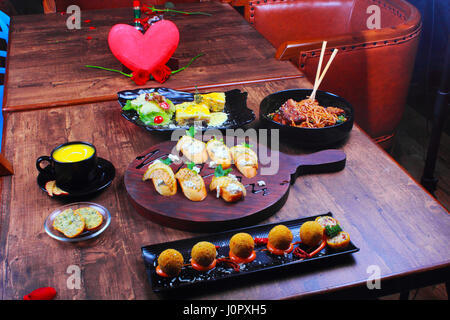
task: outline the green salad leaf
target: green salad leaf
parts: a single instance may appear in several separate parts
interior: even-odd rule
[[[140,109],[141,106],[140,105],[138,106],[132,104],[131,101],[132,100],[127,100],[126,104],[123,106],[122,110],[126,111],[129,110],[136,110],[136,111]]]
[[[171,118],[167,113],[163,112],[151,112],[146,114],[142,114],[139,110],[139,116],[141,121],[145,124],[151,126],[161,126],[166,125],[170,123]],[[157,116],[161,116],[164,120],[160,123],[155,123],[154,121]]]

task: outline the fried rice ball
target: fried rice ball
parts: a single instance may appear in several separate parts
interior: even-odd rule
[[[268,237],[268,241],[271,245],[273,247],[276,249],[283,250],[287,250],[290,246],[293,239],[293,237],[292,233],[289,228],[283,225],[278,225],[274,227],[273,227],[269,233]]]
[[[254,246],[255,246],[253,237],[250,234],[246,233],[236,233],[230,240],[229,246],[231,252],[238,257],[242,258],[246,258],[250,256],[254,250]]]
[[[158,264],[160,268],[163,272],[169,276],[175,276],[180,273],[184,263],[184,259],[181,253],[174,249],[166,249],[159,255],[158,260]]]
[[[320,244],[323,239],[323,237],[324,229],[322,225],[315,221],[306,221],[300,228],[300,238],[302,242],[303,243],[308,246],[313,247],[314,247]]]
[[[215,245],[209,242],[205,241],[201,241],[194,245],[191,251],[191,256],[194,261],[198,264],[204,267],[206,267],[210,265],[215,259],[217,254]]]

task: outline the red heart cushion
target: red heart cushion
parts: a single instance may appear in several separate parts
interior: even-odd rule
[[[108,36],[108,41],[110,49],[115,57],[124,65],[132,71],[143,70],[151,73],[155,67],[167,63],[177,48],[179,41],[179,30],[173,22],[166,20],[161,20],[151,25],[149,29],[143,34],[131,25],[121,24],[114,25],[111,29]]]

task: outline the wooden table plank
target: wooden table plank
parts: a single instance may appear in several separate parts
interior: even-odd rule
[[[164,227],[146,220],[135,211],[127,198],[123,182],[124,171],[135,156],[154,144],[166,140],[167,136],[148,133],[123,119],[117,102],[104,102],[90,105],[12,113],[8,116],[5,155],[12,160],[16,170],[15,176],[1,178],[2,185],[0,250],[1,268],[0,267],[1,299],[18,299],[36,287],[51,286],[56,288],[59,299],[157,299],[165,297],[153,293],[148,283],[140,251],[141,246],[191,237],[200,235]],[[355,127],[343,149],[347,155],[347,165],[343,171],[330,174],[300,176],[293,186],[285,206],[275,215],[261,223],[269,223],[321,214],[331,211],[350,234],[353,241],[361,250],[350,257],[302,267],[291,268],[281,273],[270,273],[262,277],[251,277],[189,292],[189,299],[277,299],[309,297],[313,295],[359,290],[360,294],[383,294],[393,289],[391,282],[396,281],[413,286],[420,281],[446,281],[450,262],[449,233],[450,215],[361,130]],[[35,161],[37,157],[47,153],[55,146],[68,140],[88,140],[96,145],[99,156],[112,161],[116,168],[116,178],[110,188],[91,200],[111,209],[112,223],[106,232],[94,240],[77,244],[61,243],[47,236],[42,224],[48,214],[63,203],[48,197],[37,187]],[[298,87],[312,87],[299,79],[236,86],[248,92],[248,106],[256,111],[263,97],[275,91]],[[369,266],[379,266],[381,280],[381,290],[368,290],[365,283],[371,275]],[[79,289],[70,289],[71,274],[66,272],[71,265],[81,269],[81,281]],[[283,144],[282,151],[293,153],[305,153]]]
[[[7,61],[8,65],[6,79],[6,101],[3,111],[14,111],[114,100],[117,91],[136,88],[136,84],[127,77],[111,72],[95,69],[88,69],[84,65],[95,65],[122,70],[121,64],[110,52],[107,42],[107,38],[110,28],[117,23],[131,23],[133,18],[132,8],[82,11],[81,16],[82,26],[80,30],[69,30],[66,26],[67,15],[58,14],[17,16],[12,18],[10,47]],[[183,90],[192,90],[223,85],[303,77],[302,73],[289,62],[274,59],[275,49],[228,4],[213,2],[177,4],[179,10],[208,12],[213,16],[197,15],[166,15],[165,18],[173,21],[180,29],[180,43],[173,57],[179,60],[180,67],[186,65],[192,58],[201,53],[205,53],[187,69],[173,76],[163,84],[167,87]],[[162,85],[155,81],[150,81],[144,87],[156,87]]]

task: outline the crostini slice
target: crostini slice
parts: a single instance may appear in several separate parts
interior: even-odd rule
[[[210,139],[206,144],[206,146],[207,152],[210,158],[216,166],[221,165],[223,169],[228,169],[231,165],[232,159],[231,154],[229,149],[222,141],[215,139]]]
[[[175,176],[179,183],[184,194],[189,200],[194,201],[201,201],[205,199],[207,195],[205,184],[203,178],[195,171],[191,169],[187,168],[182,168],[177,172]]]
[[[143,181],[151,179],[157,192],[164,196],[171,196],[177,193],[177,184],[175,176],[171,167],[165,164],[160,161],[155,161],[151,164],[150,164],[144,175],[142,179]]]
[[[242,145],[238,145],[231,148],[230,149],[231,154],[235,165],[240,172],[247,178],[252,178],[257,175],[258,165],[258,156],[253,150],[246,146]]]
[[[206,144],[199,140],[187,135],[180,138],[176,145],[176,150],[181,151],[186,158],[190,161],[196,164],[200,164],[205,163],[208,159],[208,154],[206,148]]]
[[[211,182],[209,187],[211,191],[215,191],[217,197],[221,197],[227,202],[235,202],[242,199],[246,196],[246,190],[244,186],[236,178],[228,176],[219,176],[221,177],[214,176]]]

